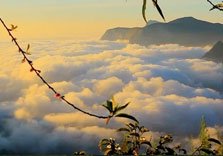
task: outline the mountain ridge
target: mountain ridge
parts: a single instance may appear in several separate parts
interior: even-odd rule
[[[138,44],[146,46],[153,44],[158,44],[156,45],[165,44],[177,44],[185,46],[200,46],[211,45],[215,43],[220,40],[223,40],[223,24],[217,23],[213,23],[197,19],[193,17],[184,17],[177,19],[173,20],[167,23],[163,23],[159,22],[143,27],[127,28],[115,28],[107,30],[101,38],[103,40],[120,40],[124,39],[129,41],[129,43]]]
[[[218,41],[203,57],[201,58],[209,61],[212,61],[218,63],[223,63],[223,43],[222,41]]]

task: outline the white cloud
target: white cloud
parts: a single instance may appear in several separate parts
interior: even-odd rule
[[[122,42],[94,41],[83,42],[67,41],[36,41],[32,43],[32,58],[36,67],[42,71],[41,74],[67,99],[79,107],[88,111],[102,115],[106,114],[100,105],[114,94],[117,101],[121,103],[131,102],[131,105],[125,111],[134,115],[139,119],[141,123],[155,132],[154,134],[161,132],[167,132],[181,136],[192,134],[196,134],[201,116],[205,114],[208,124],[211,126],[223,124],[223,116],[221,112],[223,111],[223,96],[221,92],[223,87],[223,70],[222,65],[198,59],[208,50],[208,47],[203,48],[195,47],[184,47],[176,45],[167,45],[144,47],[137,45],[132,45]],[[19,152],[24,152],[25,148],[29,152],[53,153],[64,152],[71,152],[77,150],[85,150],[98,153],[97,144],[100,138],[114,136],[116,135],[114,129],[121,126],[120,120],[113,120],[109,126],[105,126],[105,121],[89,117],[74,110],[69,106],[54,97],[53,93],[36,78],[34,74],[29,72],[29,67],[25,64],[20,63],[22,58],[16,53],[16,49],[11,44],[3,43],[0,47],[5,49],[6,53],[0,55],[0,60],[2,69],[0,72],[0,117],[6,122],[1,126],[0,135],[0,150],[4,148],[10,151]],[[32,142],[36,139],[36,143]]]

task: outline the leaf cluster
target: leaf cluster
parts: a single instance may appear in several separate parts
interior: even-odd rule
[[[202,117],[201,124],[201,130],[199,138],[201,143],[198,147],[191,151],[189,151],[184,148],[179,144],[178,145],[174,145],[174,140],[171,134],[161,135],[158,140],[159,141],[153,141],[149,140],[145,137],[145,133],[151,132],[149,130],[149,129],[143,126],[140,126],[138,122],[125,124],[125,126],[117,129],[116,131],[123,134],[123,138],[120,144],[119,144],[115,141],[116,140],[111,138],[109,139],[102,139],[99,143],[99,147],[101,151],[102,151],[104,155],[222,155],[223,153],[223,146],[222,142],[217,139],[207,136],[209,137],[202,137],[207,135],[207,134],[203,132],[207,132],[206,124],[205,119],[206,118]]]
[[[114,96],[111,100],[107,100],[105,104],[101,105],[108,110],[110,115],[108,117],[106,121],[106,123],[107,125],[112,117],[125,118],[132,120],[138,123],[138,121],[135,117],[125,113],[118,113],[121,111],[125,109],[130,103],[130,102],[127,103],[122,105],[116,102],[114,98]]]

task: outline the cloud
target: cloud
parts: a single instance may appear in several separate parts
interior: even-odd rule
[[[185,47],[177,45],[165,45],[144,47],[137,45],[120,42],[98,41],[33,41],[32,46],[32,58],[36,67],[42,71],[41,74],[68,100],[83,109],[101,115],[106,115],[104,108],[100,106],[106,100],[110,98],[114,95],[117,101],[122,104],[132,102],[129,107],[124,111],[137,117],[141,123],[153,131],[152,133],[156,135],[167,132],[175,135],[181,138],[190,135],[197,135],[199,128],[199,123],[202,115],[205,115],[207,122],[211,129],[216,125],[223,125],[222,105],[223,101],[222,89],[223,87],[223,70],[222,65],[199,59],[210,47]],[[25,64],[20,63],[22,58],[16,53],[16,49],[10,44],[6,43],[2,43],[0,47],[6,51],[4,54],[0,55],[0,60],[2,69],[0,72],[0,120],[3,124],[0,127],[0,151],[3,149],[12,153],[56,153],[70,153],[80,150],[85,150],[91,153],[98,154],[97,142],[104,137],[118,137],[114,129],[122,126],[123,120],[116,119],[111,121],[110,125],[106,126],[104,120],[96,119],[85,115],[76,111],[68,105],[55,98],[53,93],[37,79],[34,73],[29,73],[29,67]],[[26,45],[24,41],[22,44]]]
[[[121,80],[116,77],[111,77],[106,79],[100,80],[97,82],[95,82],[95,84],[93,88],[94,91],[98,94],[99,94],[103,96],[110,96],[110,97],[116,93],[121,90],[124,85],[124,84]]]

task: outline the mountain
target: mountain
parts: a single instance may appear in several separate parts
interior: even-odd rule
[[[223,42],[221,41],[217,42],[212,48],[212,49],[207,52],[202,58],[203,59],[212,61],[218,63],[223,63]]]
[[[196,19],[192,17],[184,17],[171,21],[167,23],[159,23],[161,22],[150,24],[141,28],[116,28],[108,30],[104,34],[101,39],[104,40],[129,40],[130,43],[138,44],[148,46],[146,45],[157,44],[157,45],[164,44],[177,44],[187,46],[203,46],[209,44],[213,44],[220,40],[223,40],[223,24],[217,23],[212,23]]]
[[[112,41],[119,40],[128,40],[134,37],[141,29],[142,28],[136,28],[138,27],[132,28],[127,28],[120,27],[116,28],[107,30],[103,36],[102,36],[101,40],[108,40]]]
[[[157,23],[161,23],[161,22],[154,20],[149,20],[147,24],[147,26]]]

